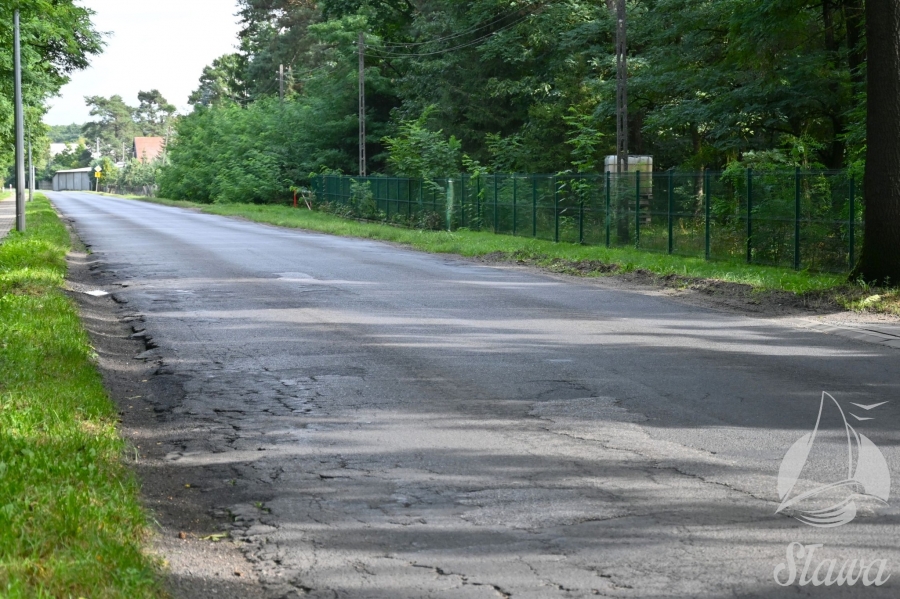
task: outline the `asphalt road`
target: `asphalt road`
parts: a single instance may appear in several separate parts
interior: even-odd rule
[[[606,288],[602,283],[543,275],[524,268],[488,266],[452,257],[423,254],[381,243],[289,230],[160,206],[77,193],[48,194],[102,263],[117,297],[141,314],[174,391],[156,407],[160,419],[180,423],[188,431],[166,458],[173,476],[206,481],[204,491],[219,499],[267,591],[276,596],[351,597],[548,597],[897,596],[898,577],[879,587],[780,587],[773,577],[791,542],[820,545],[809,573],[822,558],[888,560],[887,574],[900,565],[898,509],[863,499],[854,522],[837,528],[813,528],[776,511],[779,501],[776,479],[786,449],[815,426],[822,391],[831,392],[847,412],[873,419],[852,423],[881,449],[896,480],[900,461],[899,351],[786,325],[688,306],[663,297]],[[803,478],[847,477],[845,430],[834,409],[825,408],[816,453],[822,460]],[[851,406],[890,402],[866,412]]]

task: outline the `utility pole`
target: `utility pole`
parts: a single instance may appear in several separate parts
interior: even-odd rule
[[[25,232],[25,205],[24,182],[25,177],[24,158],[24,123],[21,75],[20,26],[20,18],[19,11],[15,9],[14,16],[14,73],[15,131],[16,177],[16,231]]]
[[[626,4],[625,0],[617,0],[616,17],[617,26],[616,37],[617,92],[617,173],[628,172],[628,120],[627,67]]]
[[[284,101],[284,65],[280,63],[279,72],[279,95],[282,105]]]
[[[35,172],[33,161],[31,136],[29,134],[28,147],[28,161],[29,165],[28,167],[29,173],[28,177],[29,183],[29,191],[28,200],[29,202],[33,201],[34,194],[35,188],[34,176]]]
[[[360,176],[366,177],[366,117],[365,110],[366,106],[365,95],[365,34],[360,32],[358,41],[359,63],[359,166]]]

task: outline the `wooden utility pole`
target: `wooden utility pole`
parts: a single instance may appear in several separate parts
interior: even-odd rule
[[[617,78],[617,173],[628,172],[628,139],[629,135],[628,124],[627,64],[626,7],[625,0],[617,0],[616,13],[616,54]]]
[[[360,32],[358,41],[359,63],[359,168],[360,176],[366,177],[366,118],[365,111],[366,107],[365,90],[365,34]]]
[[[14,16],[14,71],[15,151],[16,173],[16,231],[25,232],[25,192],[24,188],[25,176],[24,151],[24,122],[22,92],[20,37],[20,16],[19,11],[15,9]]]

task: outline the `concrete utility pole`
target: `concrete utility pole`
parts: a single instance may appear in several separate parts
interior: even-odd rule
[[[25,202],[24,183],[25,177],[24,154],[24,117],[23,113],[20,40],[20,17],[18,9],[14,13],[14,73],[15,131],[16,177],[16,231],[25,232]]]
[[[35,188],[35,180],[34,182],[35,171],[33,161],[32,146],[32,142],[29,134],[28,149],[28,158],[29,168],[28,166],[29,173],[28,177],[29,181],[29,189],[28,202],[33,201],[34,194]]]
[[[279,94],[282,105],[284,101],[284,68],[283,64],[280,64],[279,71]]]
[[[616,37],[617,90],[617,173],[628,172],[628,139],[629,135],[628,126],[627,59],[627,37],[626,4],[625,0],[617,0],[616,15],[617,28]]]
[[[365,95],[365,34],[360,31],[358,44],[359,60],[359,166],[360,176],[366,176],[366,119],[365,110],[366,106]]]

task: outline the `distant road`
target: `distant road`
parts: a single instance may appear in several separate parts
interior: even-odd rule
[[[896,480],[900,459],[900,351],[775,323],[690,307],[656,296],[605,289],[602,284],[416,252],[376,242],[283,229],[173,208],[79,193],[47,193],[100,260],[117,296],[143,315],[168,377],[180,392],[158,400],[160,419],[190,432],[165,440],[168,472],[200,482],[199,500],[232,512],[236,530],[273,597],[293,589],[310,597],[653,597],[798,596],[774,584],[773,571],[792,541],[823,544],[822,557],[888,559],[900,569],[900,526],[895,506],[860,512],[855,521],[837,529],[814,529],[776,512],[776,477],[783,454],[814,426],[823,390],[845,403],[888,403],[855,424],[882,450]],[[829,590],[830,596],[897,596],[898,571],[885,588]],[[838,424],[823,420],[823,435]]]

